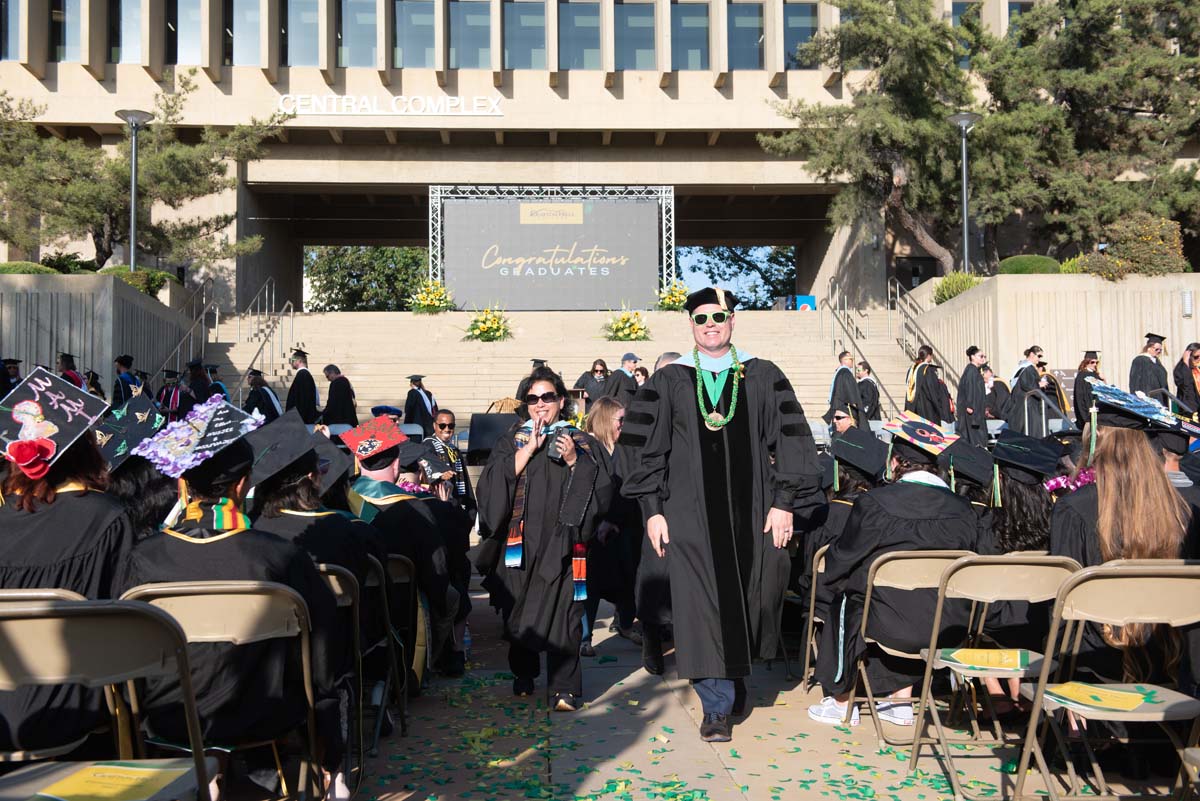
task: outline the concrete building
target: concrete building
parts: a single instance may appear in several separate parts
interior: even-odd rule
[[[185,109],[185,126],[232,125],[279,110],[296,114],[262,160],[238,168],[238,189],[203,201],[206,211],[237,212],[232,236],[264,235],[266,244],[259,253],[215,270],[218,294],[226,308],[242,308],[271,276],[281,297],[301,301],[302,246],[325,244],[427,244],[429,184],[664,185],[675,188],[676,244],[795,245],[800,291],[822,295],[835,274],[864,301],[884,299],[893,243],[881,229],[827,231],[827,204],[836,187],[817,182],[800,159],[786,160],[764,154],[754,136],[785,126],[776,106],[798,99],[814,103],[846,103],[848,78],[834,69],[795,63],[794,49],[820,29],[838,24],[838,10],[828,4],[774,0],[107,0],[0,0],[0,87],[46,107],[39,121],[49,133],[112,145],[123,135],[117,109],[151,108],[156,92],[172,90],[179,70],[196,67],[198,88]],[[983,0],[982,19],[996,33],[1031,2]],[[972,4],[934,0],[947,19],[956,19]]]

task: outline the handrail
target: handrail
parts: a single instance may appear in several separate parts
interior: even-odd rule
[[[250,369],[255,369],[255,365],[261,361],[261,365],[258,369],[266,366],[264,350],[268,353],[274,353],[276,337],[281,331],[283,316],[288,315],[290,328],[288,340],[279,339],[279,358],[283,358],[286,354],[286,342],[294,342],[294,303],[289,299],[278,313],[270,313],[267,324],[270,329],[263,334],[263,341],[245,369],[240,375],[237,383],[230,392],[230,398],[237,397],[237,406],[242,406],[244,400],[243,394]]]
[[[1048,428],[1046,410],[1048,404],[1057,414],[1058,418],[1064,420],[1068,426],[1072,426],[1072,422],[1055,401],[1051,400],[1040,388],[1035,388],[1025,392],[1022,399],[1024,418],[1024,434],[1031,437],[1038,436],[1045,438],[1050,432]],[[1028,398],[1033,395],[1040,396],[1042,413],[1042,429],[1040,435],[1036,435],[1029,430],[1029,409]]]
[[[1174,403],[1182,409],[1189,415],[1195,414],[1197,410],[1191,407],[1191,405],[1183,401],[1173,394],[1166,388],[1161,388],[1147,393],[1148,397],[1162,396],[1166,398],[1168,402],[1163,404],[1169,412],[1171,409],[1170,402]]]
[[[254,315],[256,327],[261,327],[264,315],[268,316],[275,313],[276,293],[276,282],[274,277],[268,277],[238,318],[238,340],[241,341],[241,321],[243,316]]]
[[[870,316],[863,309],[850,307],[848,297],[844,291],[841,280],[836,275],[830,277],[827,282],[826,304],[830,311],[831,323],[831,335],[835,335],[833,323],[833,317],[840,313],[845,319],[846,324],[852,324],[858,337],[870,338]],[[818,315],[819,333],[823,333],[823,318]],[[851,317],[855,314],[864,321],[861,325]]]
[[[214,298],[212,292],[214,285],[214,281],[212,277],[207,277],[189,295],[180,305],[181,311],[185,306],[190,309],[189,319],[193,321],[197,318],[196,307],[196,300],[199,299],[201,309],[205,308],[211,303]]]
[[[831,326],[835,322],[842,327],[849,343],[848,349],[858,355],[857,361],[867,360],[865,354],[855,339],[854,334],[849,325],[837,315],[835,310],[826,298],[818,303],[818,313],[820,313],[820,304],[824,303],[830,312]],[[898,406],[888,389],[877,376],[872,375],[881,393],[881,399],[885,396],[893,411],[889,418],[894,417],[902,407]],[[830,331],[836,343],[836,332]]]
[[[219,334],[220,310],[214,297],[204,306],[188,328],[181,337],[178,343],[155,372],[150,375],[148,382],[155,382],[174,358],[175,364],[174,369],[178,371],[185,362],[181,362],[181,353],[186,344],[188,349],[188,362],[196,356],[195,347],[195,334],[197,327],[201,328],[199,355],[203,359],[208,337],[207,315],[210,311],[214,313],[215,318],[213,330]]]

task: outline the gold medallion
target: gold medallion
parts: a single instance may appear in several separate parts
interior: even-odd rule
[[[719,431],[723,426],[725,417],[718,412],[713,411],[705,418],[705,424],[708,429],[714,431]]]

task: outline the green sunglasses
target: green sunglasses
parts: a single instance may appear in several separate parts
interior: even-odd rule
[[[691,318],[696,325],[706,325],[710,318],[716,324],[722,324],[732,317],[732,312],[719,311],[712,313],[699,313],[693,314]]]

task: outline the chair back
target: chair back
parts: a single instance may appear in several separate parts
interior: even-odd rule
[[[940,581],[944,597],[991,603],[1001,601],[1026,601],[1032,603],[1045,601],[1055,598],[1064,580],[1082,568],[1076,561],[1067,557],[1016,554],[997,556],[970,556],[957,560],[946,568]]]
[[[350,608],[357,609],[360,599],[360,589],[358,581],[349,570],[341,566],[321,563],[316,566],[323,579],[332,592],[339,608]]]
[[[207,642],[220,642],[242,645],[275,639],[286,639],[300,636],[307,642],[310,630],[308,610],[305,601],[294,589],[281,584],[259,581],[194,581],[190,582],[170,582],[140,585],[126,592],[121,599],[146,601],[168,612],[180,623],[190,643]]]
[[[423,427],[418,424],[406,423],[402,423],[399,427],[402,433],[411,439],[414,438],[419,441],[425,438],[425,433]]]
[[[1060,590],[1055,611],[1064,620],[1085,621],[1116,626],[1135,624],[1164,624],[1174,627],[1189,625],[1200,621],[1200,564],[1184,564],[1177,560],[1163,560],[1162,565],[1146,560],[1090,567],[1075,574]]]
[[[415,585],[417,575],[415,566],[411,560],[405,556],[397,554],[388,554],[388,561],[387,570],[393,582],[400,584],[407,583],[411,583]]]
[[[827,551],[832,547],[832,543],[828,543],[820,548],[814,553],[813,562],[813,573],[814,577],[825,572],[825,559]]]
[[[176,675],[179,681],[200,801],[208,801],[208,785],[200,727],[191,680],[186,638],[179,624],[170,615],[147,604],[128,601],[87,601],[66,590],[0,590],[0,690],[13,690],[21,686],[75,684],[95,689],[136,679]]]

